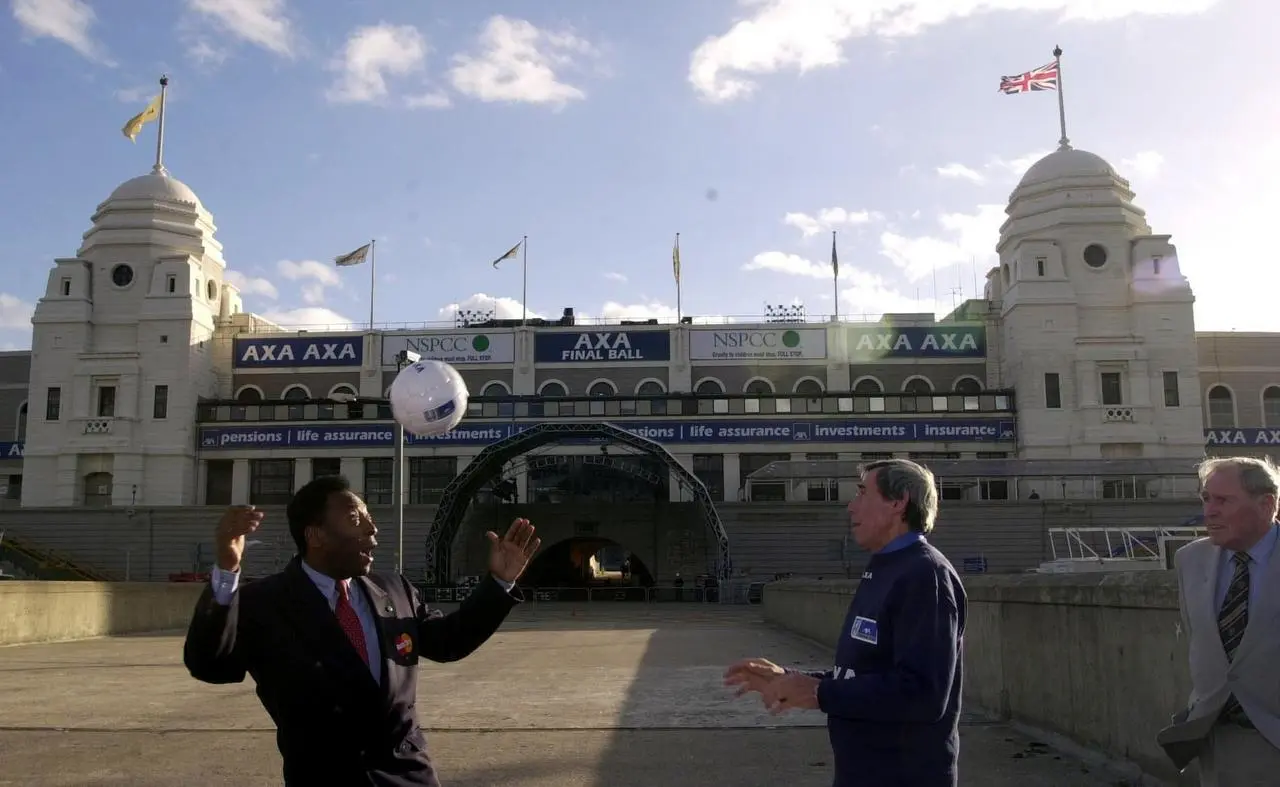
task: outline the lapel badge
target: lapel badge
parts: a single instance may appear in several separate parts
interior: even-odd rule
[[[406,634],[402,634],[395,640],[395,647],[398,654],[402,656],[406,656],[412,653],[413,647],[412,639]]]
[[[384,612],[388,614],[394,614],[394,607],[391,603],[387,603],[384,608]]]

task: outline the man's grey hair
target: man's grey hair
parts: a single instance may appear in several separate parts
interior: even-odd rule
[[[1280,471],[1270,458],[1259,458],[1242,456],[1208,458],[1199,463],[1197,470],[1200,484],[1202,488],[1212,474],[1224,468],[1234,469],[1238,471],[1241,484],[1246,493],[1255,498],[1268,495],[1280,498]]]
[[[883,498],[894,501],[906,500],[904,516],[910,530],[928,534],[933,528],[937,517],[939,496],[934,476],[930,470],[915,462],[904,459],[888,459],[871,462],[862,467],[863,474],[875,471],[876,489]]]

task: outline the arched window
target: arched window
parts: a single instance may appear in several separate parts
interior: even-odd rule
[[[1229,389],[1221,385],[1215,385],[1209,389],[1207,397],[1208,401],[1208,412],[1209,428],[1214,429],[1232,428],[1236,426],[1234,398]]]
[[[753,396],[768,395],[774,393],[774,389],[770,381],[758,378],[749,381],[744,388],[744,393]]]
[[[853,392],[858,395],[877,395],[883,393],[883,388],[879,381],[873,378],[863,378],[856,383],[854,387]]]
[[[1264,390],[1262,398],[1263,412],[1263,425],[1269,427],[1275,427],[1280,426],[1280,386],[1269,386]]]
[[[695,393],[699,395],[716,395],[724,393],[724,387],[720,381],[713,379],[705,379],[698,383],[695,389]]]
[[[298,385],[294,385],[287,388],[284,392],[282,398],[288,402],[301,402],[311,398],[309,392],[304,386]],[[305,409],[304,404],[290,404],[288,408],[287,415],[287,420],[302,420],[305,416]]]
[[[816,380],[812,379],[802,379],[795,384],[794,392],[800,395],[810,397],[820,397],[824,392],[822,384]]]
[[[915,377],[907,381],[904,387],[904,393],[911,395],[928,395],[933,393],[933,387],[929,380],[922,377]]]
[[[545,397],[567,397],[567,388],[561,383],[557,381],[550,381],[543,384],[539,390],[539,395]]]
[[[502,382],[494,381],[486,384],[482,391],[481,395],[485,397],[503,397],[509,394],[507,387]]]
[[[975,379],[971,377],[962,377],[954,383],[954,392],[966,396],[975,396],[980,394],[983,386]]]
[[[647,380],[640,383],[636,390],[636,394],[640,396],[657,396],[666,393],[665,387],[659,382],[652,380]]]
[[[597,396],[601,397],[614,396],[617,394],[617,389],[611,382],[604,380],[599,380],[591,384],[587,392],[589,396]]]

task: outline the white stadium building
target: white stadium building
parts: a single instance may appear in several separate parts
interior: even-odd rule
[[[552,543],[617,544],[634,554],[659,584],[678,574],[765,577],[781,572],[821,574],[853,570],[841,517],[856,463],[887,456],[914,457],[932,466],[945,490],[939,536],[955,561],[986,570],[1023,570],[1049,560],[1047,531],[1173,527],[1196,513],[1193,462],[1207,452],[1266,453],[1280,438],[1280,350],[1275,335],[1196,333],[1191,283],[1182,275],[1175,246],[1149,225],[1126,180],[1098,155],[1065,147],[1034,163],[1011,194],[983,298],[966,301],[942,320],[930,314],[886,314],[879,323],[817,320],[783,307],[750,323],[582,323],[568,307],[560,319],[519,321],[465,313],[453,325],[355,331],[287,331],[243,310],[209,212],[189,187],[163,171],[128,180],[98,206],[74,256],[55,260],[33,318],[32,351],[0,353],[0,494],[10,538],[97,576],[133,575],[155,580],[199,565],[214,507],[240,502],[275,508],[314,475],[342,473],[386,521],[392,515],[394,431],[384,397],[405,350],[456,365],[473,398],[462,425],[446,438],[407,440],[404,564],[430,581],[445,582],[474,571],[474,520],[493,521],[532,509]],[[110,542],[124,527],[134,541],[125,558]]]

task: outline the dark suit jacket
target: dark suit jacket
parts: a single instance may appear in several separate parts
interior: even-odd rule
[[[286,785],[375,785],[379,787],[439,787],[415,710],[419,658],[440,662],[458,661],[475,651],[493,634],[522,597],[517,588],[508,593],[490,577],[478,585],[455,613],[431,619],[415,588],[400,575],[373,575],[358,579],[373,605],[384,665],[380,686],[342,631],[328,603],[294,557],[282,573],[239,587],[229,607],[218,605],[209,586],[198,601],[184,644],[184,662],[193,678],[212,684],[239,683],[252,674],[261,702],[277,726],[277,743],[283,759]]]

